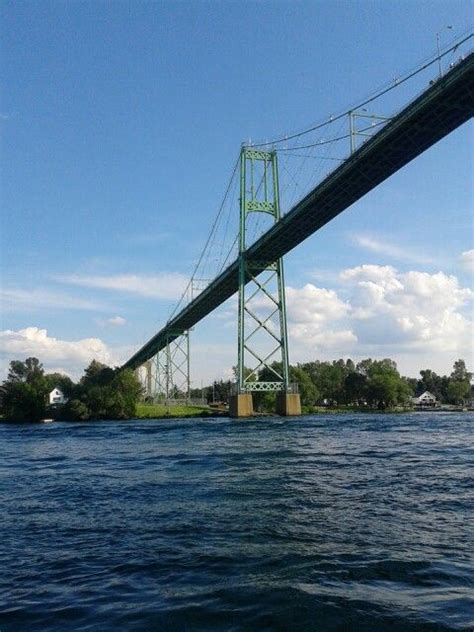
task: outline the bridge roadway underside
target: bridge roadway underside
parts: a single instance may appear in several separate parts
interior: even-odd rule
[[[400,112],[376,134],[358,149],[323,181],[289,211],[286,215],[247,250],[246,256],[249,261],[274,261],[288,252],[409,162],[468,120],[474,115],[474,53],[471,53]],[[123,365],[124,368],[137,368],[167,345],[167,340],[192,327],[235,293],[238,289],[238,261],[236,260],[200,294]]]

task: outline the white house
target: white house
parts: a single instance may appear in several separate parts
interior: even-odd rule
[[[434,407],[438,405],[436,398],[437,397],[428,391],[424,391],[420,396],[412,398],[412,403],[416,406],[420,406]]]
[[[56,405],[65,404],[68,400],[60,389],[56,387],[50,392],[48,396],[50,406],[51,405]]]

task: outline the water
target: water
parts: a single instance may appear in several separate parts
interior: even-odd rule
[[[341,415],[291,419],[105,422],[33,425],[0,425],[0,632],[32,630],[287,631],[418,631],[474,628],[473,414],[422,414],[402,415]]]

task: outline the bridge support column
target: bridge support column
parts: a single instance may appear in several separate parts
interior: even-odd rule
[[[148,400],[153,397],[152,388],[152,360],[147,360],[145,363],[135,369],[135,373],[136,377],[140,383],[142,388],[142,400],[144,401]]]
[[[253,404],[253,399],[251,393],[242,393],[238,394],[232,395],[229,398],[229,415],[234,418],[250,417],[254,415]]]
[[[301,408],[300,395],[297,393],[290,393],[279,392],[277,395],[277,399],[276,403],[277,407],[276,413],[282,416],[297,416],[301,415]]]
[[[281,217],[279,193],[277,151],[266,151],[244,146],[241,151],[240,164],[240,219],[239,242],[239,294],[238,317],[238,354],[236,394],[232,396],[229,411],[232,417],[244,417],[253,415],[252,392],[260,391],[290,393],[286,311],[283,258],[273,259],[270,252],[264,259],[256,259],[249,256],[246,243],[247,221],[252,213],[268,214],[270,222],[277,223]],[[283,414],[300,414],[296,402],[300,397],[292,393],[293,397],[284,400],[285,405],[279,406]]]
[[[155,401],[162,401],[168,406],[174,403],[189,403],[190,397],[190,362],[189,331],[170,331],[166,338],[166,346],[156,354],[154,361],[155,376],[154,393],[154,397]]]

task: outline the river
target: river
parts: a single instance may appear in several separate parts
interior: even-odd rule
[[[240,421],[226,419],[30,424],[0,424],[0,632],[85,630],[196,631],[401,631],[472,630],[474,626],[474,414],[415,413],[403,415],[321,415],[296,419],[270,418]]]

